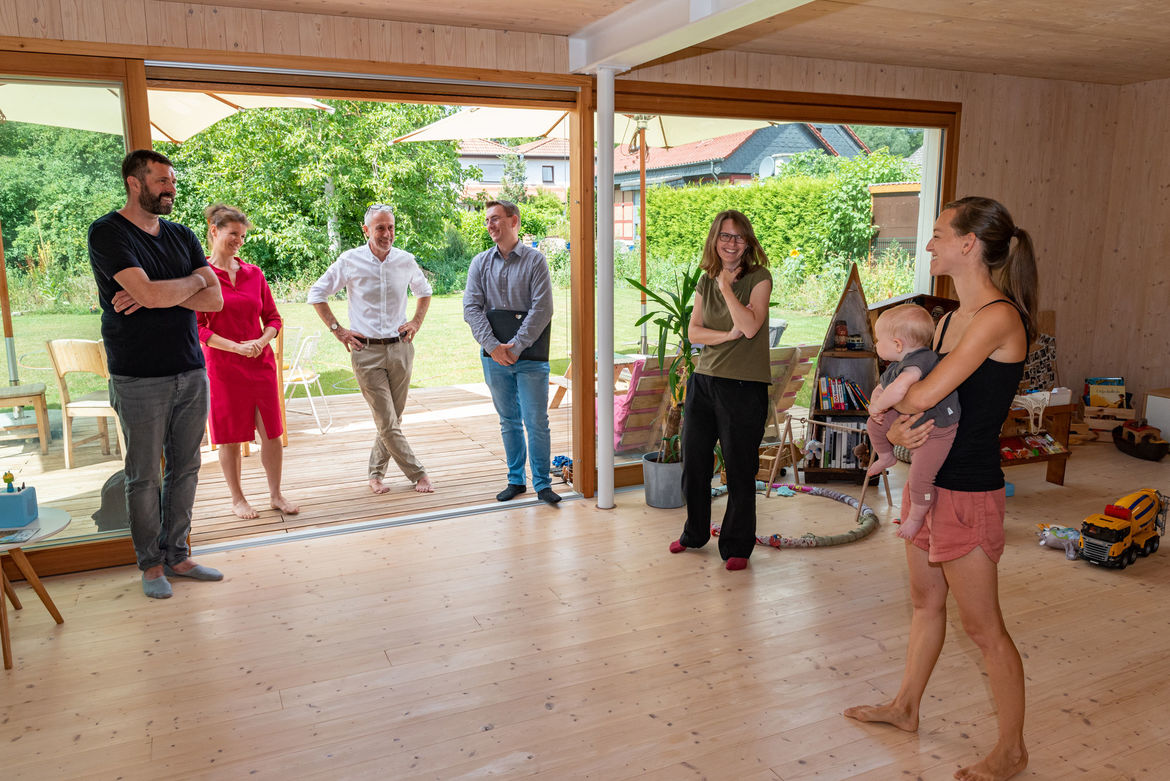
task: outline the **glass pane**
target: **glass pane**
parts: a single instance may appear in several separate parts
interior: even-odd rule
[[[120,485],[102,501],[103,486],[122,466],[113,419],[85,414],[71,418],[71,468],[66,469],[61,387],[46,345],[47,340],[86,340],[69,351],[77,357],[101,338],[97,294],[88,260],[87,231],[92,220],[125,204],[119,166],[125,153],[122,96],[120,85],[0,76],[0,110],[5,121],[0,122],[0,220],[9,296],[3,307],[12,311],[13,333],[6,340],[8,382],[0,424],[0,459],[16,483],[34,487],[40,507],[67,511],[73,521],[44,545],[57,545],[127,534]],[[64,380],[70,400],[95,399],[85,413],[107,400],[106,380],[96,372],[70,372]],[[34,403],[43,390],[51,436],[47,453],[42,454]]]
[[[485,130],[483,116],[453,136],[435,130],[433,139],[408,138],[469,110],[450,106],[326,99],[295,104],[277,95],[253,95],[247,108],[191,133],[162,122],[163,90],[150,90],[152,122],[180,144],[156,139],[155,148],[174,162],[179,190],[171,219],[190,227],[202,240],[209,236],[204,209],[219,202],[241,209],[250,222],[244,242],[230,251],[263,271],[283,321],[287,444],[283,451],[283,494],[300,508],[298,515],[269,509],[264,470],[255,446],[241,460],[241,489],[259,518],[237,518],[224,472],[217,462],[228,448],[205,452],[191,528],[195,549],[246,537],[299,531],[313,527],[400,518],[491,503],[509,480],[499,418],[485,380],[480,348],[463,318],[463,296],[471,259],[494,245],[485,222],[485,201],[510,195],[521,208],[517,240],[546,254],[551,272],[554,297],[550,357],[552,375],[563,380],[567,370],[570,320],[568,230],[565,202],[568,179],[567,143],[543,146],[513,110],[495,108],[498,131]],[[367,246],[362,217],[372,203],[388,204],[394,211],[393,247],[412,254],[433,288],[428,311],[415,340],[409,390],[399,417],[403,434],[437,490],[417,495],[400,467],[391,460],[382,476],[389,495],[374,495],[367,484],[368,462],[376,435],[373,416],[354,375],[352,357],[307,301],[309,289],[343,253]],[[551,456],[571,456],[571,407],[567,394],[550,409]],[[351,318],[352,288],[328,297],[330,311],[342,327],[360,329]],[[385,315],[366,336],[391,339],[399,314],[375,299],[372,307]],[[211,403],[217,407],[216,368],[211,365]],[[411,295],[401,315],[412,320],[417,304]],[[538,390],[554,393],[566,387],[541,382]],[[232,310],[210,316],[210,331],[219,335],[215,321]],[[523,499],[534,499],[530,475]],[[545,184],[545,168],[552,168],[553,185]],[[563,492],[558,469],[553,488]],[[223,96],[238,106],[238,95]],[[542,133],[556,123],[540,123]]]
[[[658,346],[664,340],[667,365],[677,353],[686,328],[662,330],[653,319],[639,328],[637,322],[643,315],[664,310],[659,303],[643,304],[641,291],[625,280],[646,278],[648,287],[672,303],[687,275],[697,272],[714,216],[724,209],[739,209],[751,220],[774,280],[766,334],[773,349],[773,400],[777,409],[809,406],[810,388],[797,382],[780,388],[778,347],[821,343],[852,264],[857,263],[869,303],[918,290],[915,267],[923,212],[927,237],[937,202],[936,189],[923,205],[923,129],[862,127],[837,124],[667,116],[648,118],[644,170],[639,151],[638,116],[630,116],[615,129],[614,201],[615,253],[615,347],[625,380],[615,392],[615,445],[617,462],[635,462],[647,451],[677,447],[669,421],[668,373],[659,367]],[[778,430],[770,424],[767,438],[778,438]],[[937,174],[929,184],[937,189]]]

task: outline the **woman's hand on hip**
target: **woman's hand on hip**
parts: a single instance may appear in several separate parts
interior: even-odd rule
[[[892,444],[902,446],[912,450],[917,448],[926,442],[935,427],[934,420],[929,421],[915,428],[914,423],[921,419],[924,413],[919,412],[913,415],[900,415],[890,428],[887,437]]]

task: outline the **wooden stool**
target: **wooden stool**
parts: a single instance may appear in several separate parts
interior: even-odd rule
[[[32,407],[35,411],[36,423],[18,424],[6,427],[7,430],[36,427],[39,436],[41,453],[47,454],[51,437],[45,396],[46,386],[42,383],[32,383],[28,384],[0,388],[0,406],[7,407]]]

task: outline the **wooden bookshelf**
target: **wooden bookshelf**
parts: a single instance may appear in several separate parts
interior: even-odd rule
[[[878,359],[866,301],[855,264],[849,274],[823,343],[814,378],[810,416],[811,420],[859,427],[860,435],[839,437],[832,447],[829,441],[832,437],[828,429],[815,427],[815,432],[809,434],[825,443],[827,457],[818,465],[804,467],[804,477],[807,482],[847,481],[859,484],[865,480],[865,465],[858,465],[850,450],[854,444],[865,440],[864,423],[869,411],[862,409],[825,409],[821,401],[820,388],[822,378],[839,378],[853,382],[869,398],[878,380]],[[860,338],[859,349],[847,349],[837,344],[836,325],[843,320],[848,335]]]

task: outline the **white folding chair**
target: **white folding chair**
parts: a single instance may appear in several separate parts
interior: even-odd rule
[[[320,380],[319,373],[312,368],[311,363],[320,335],[315,333],[306,336],[301,340],[294,359],[284,377],[284,391],[286,400],[291,400],[297,386],[303,387],[315,420],[322,435],[332,424],[332,418]],[[329,421],[323,426],[314,402],[312,388],[314,383]],[[286,405],[286,410],[306,414],[302,411],[289,409]]]

